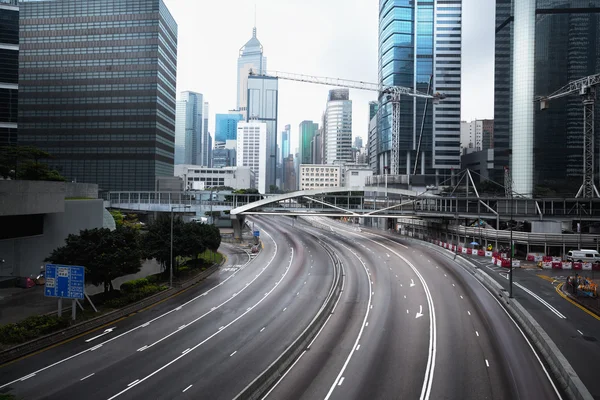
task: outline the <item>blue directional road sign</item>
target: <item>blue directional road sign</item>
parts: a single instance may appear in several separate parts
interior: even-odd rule
[[[260,235],[260,231],[256,230],[254,231],[253,232],[253,236],[255,237],[259,237]]]
[[[45,296],[50,297],[57,297],[71,299],[84,299],[84,281],[85,269],[81,266],[74,266],[47,264],[45,270]]]

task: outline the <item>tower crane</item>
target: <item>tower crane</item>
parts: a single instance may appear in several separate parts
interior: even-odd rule
[[[560,98],[576,93],[581,95],[584,113],[584,132],[583,130],[584,143],[583,182],[576,196],[586,198],[600,197],[600,194],[594,182],[594,117],[596,98],[596,86],[600,85],[600,74],[595,74],[571,82],[550,95],[536,98],[540,103],[540,109],[544,110],[548,108],[548,102],[555,99]]]
[[[291,73],[276,71],[259,71],[250,69],[249,76],[260,76],[272,78],[340,87],[344,88],[374,91],[378,93],[379,97],[386,96],[387,100],[392,103],[392,137],[391,160],[391,175],[399,175],[399,146],[400,124],[400,100],[402,96],[407,96],[417,98],[432,99],[434,104],[438,104],[440,100],[444,99],[445,95],[438,93],[432,95],[421,92],[411,88],[396,86],[388,86],[375,83],[326,77],[322,77]],[[410,174],[409,170],[406,174]]]

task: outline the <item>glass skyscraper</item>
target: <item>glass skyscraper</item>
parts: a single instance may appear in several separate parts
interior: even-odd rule
[[[97,183],[102,190],[154,190],[156,176],[173,176],[176,87],[177,24],[162,0],[76,0],[28,1],[20,1],[20,47],[19,143],[37,146],[55,156],[49,163],[68,179],[80,182]]]
[[[263,54],[263,46],[257,38],[257,30],[254,26],[252,38],[240,49],[239,54],[237,72],[237,109],[240,110],[243,115],[244,120],[247,120],[247,101],[248,79],[250,68],[259,72],[265,72],[267,67],[267,59]]]
[[[237,123],[243,120],[242,114],[235,114],[216,114],[215,121],[215,142],[220,143],[224,143],[228,140],[235,140],[237,137]]]
[[[494,138],[495,180],[502,182],[503,167],[511,165],[514,192],[529,196],[535,194],[536,186],[553,190],[562,195],[574,196],[582,183],[583,167],[583,109],[581,99],[577,94],[551,101],[547,110],[541,111],[534,101],[535,97],[551,94],[571,81],[600,72],[600,0],[496,0],[495,99]],[[600,130],[600,123],[596,117],[596,144]],[[596,103],[596,116],[600,111],[600,105]]]
[[[316,135],[319,127],[318,124],[312,121],[305,120],[300,123],[299,128],[299,160],[300,164],[312,164],[313,160],[312,153],[312,142]]]
[[[415,0],[380,0],[379,25],[379,81],[382,85],[411,87],[426,93],[446,93],[446,99],[438,105],[429,104],[425,114],[426,100],[404,96],[400,101],[399,172],[403,175],[412,172],[420,139],[421,143],[417,174],[435,176],[435,182],[448,175],[451,168],[460,168],[460,113],[462,0]],[[377,161],[375,167],[377,173],[382,174],[386,168],[390,167],[392,138],[392,103],[383,95],[379,100],[377,135]],[[422,123],[424,135],[419,139]]]
[[[176,105],[176,124],[175,147],[175,164],[187,164],[209,166],[205,161],[204,155],[205,139],[203,124],[205,120],[204,115],[204,108],[203,95],[199,93],[188,91],[181,93]]]
[[[324,140],[324,164],[330,164],[337,162],[352,162],[352,102],[349,98],[349,89],[335,89],[329,91],[328,100],[325,115]]]
[[[260,144],[266,148],[265,154],[266,156],[265,187],[268,192],[271,185],[276,185],[277,165],[277,123],[278,101],[278,81],[276,78],[251,76],[248,79],[247,114],[247,122],[253,121],[266,123],[266,142]]]
[[[19,36],[19,9],[17,0],[0,0],[0,146],[17,143],[18,102]]]

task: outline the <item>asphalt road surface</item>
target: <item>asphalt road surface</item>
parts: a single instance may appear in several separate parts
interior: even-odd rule
[[[315,238],[309,236],[297,237],[266,219],[256,219],[265,248],[251,262],[247,253],[227,247],[228,262],[220,271],[192,289],[152,308],[111,325],[112,331],[105,333],[105,328],[69,342],[4,366],[0,370],[0,392],[7,392],[24,399],[116,399],[176,399],[231,399],[281,354],[305,328],[321,306],[333,281],[332,260]]]
[[[426,248],[397,243],[379,235],[354,231],[343,225],[322,219],[323,224],[332,226],[332,231],[320,230],[336,250],[343,263],[345,276],[345,289],[334,313],[310,347],[267,395],[267,399],[397,399],[551,399],[560,397],[529,343],[501,306],[481,284],[459,266]]]

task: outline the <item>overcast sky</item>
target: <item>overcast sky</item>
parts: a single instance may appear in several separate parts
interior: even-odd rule
[[[256,4],[257,36],[263,46],[269,70],[273,70],[373,82],[377,82],[377,61],[378,0],[230,0],[224,1],[202,0],[164,0],[178,24],[177,92],[189,90],[202,93],[210,105],[209,132],[214,133],[215,115],[235,108],[237,60],[239,50],[251,37],[254,24],[254,9]],[[493,118],[494,0],[463,0],[462,120]],[[280,80],[278,127],[280,133],[286,124],[292,125],[292,152],[298,145],[298,124],[304,120],[319,121],[326,105],[327,93],[331,87]],[[353,102],[353,137],[362,136],[366,143],[368,127],[368,102],[376,99],[376,92],[351,90],[350,97]]]

